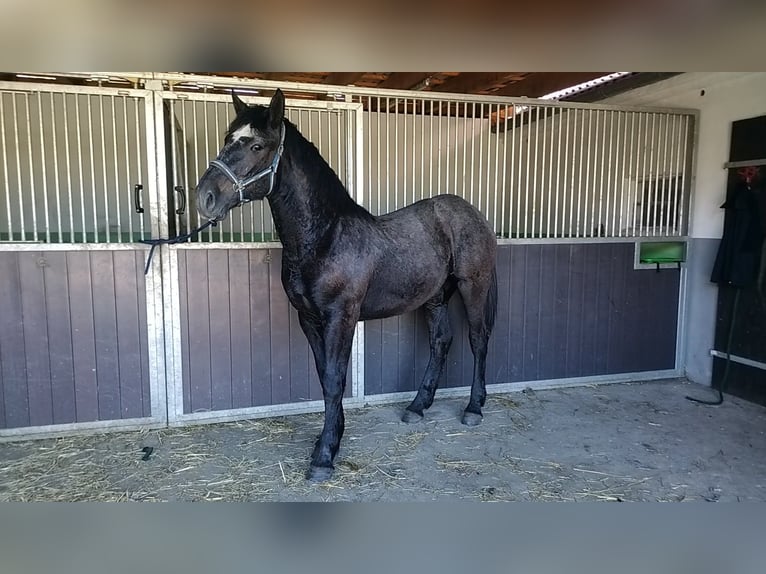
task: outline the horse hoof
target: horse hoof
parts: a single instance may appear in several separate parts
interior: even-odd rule
[[[327,481],[331,479],[333,475],[334,469],[331,467],[324,467],[311,465],[308,470],[306,474],[306,479],[310,481],[315,483],[319,483]]]
[[[408,424],[413,424],[418,423],[423,420],[423,415],[410,410],[405,410],[401,420]]]
[[[482,421],[483,417],[481,414],[465,411],[462,418],[462,424],[469,426],[478,426]]]

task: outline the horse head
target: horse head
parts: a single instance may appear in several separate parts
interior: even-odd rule
[[[236,115],[227,130],[223,146],[201,178],[197,187],[197,209],[202,216],[210,220],[223,220],[231,209],[249,201],[264,199],[274,191],[276,176],[284,146],[285,129],[284,120],[284,95],[278,88],[268,107],[259,105],[247,105],[232,91],[232,97]]]

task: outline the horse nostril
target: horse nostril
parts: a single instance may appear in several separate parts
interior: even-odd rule
[[[215,193],[211,190],[206,193],[204,197],[204,207],[208,212],[212,210],[215,206],[216,202],[216,198]]]

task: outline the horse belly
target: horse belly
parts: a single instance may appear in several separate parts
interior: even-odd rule
[[[420,277],[407,280],[397,280],[393,275],[392,280],[376,281],[370,284],[360,310],[361,320],[378,319],[399,315],[419,308],[436,295],[446,281],[446,277]]]

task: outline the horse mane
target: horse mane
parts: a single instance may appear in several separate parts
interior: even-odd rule
[[[355,215],[373,217],[366,209],[356,203],[336,173],[321,154],[315,144],[303,136],[294,123],[285,117],[284,121],[286,129],[285,145],[296,164],[301,166],[313,190],[322,194],[320,199],[329,203],[339,215]]]

